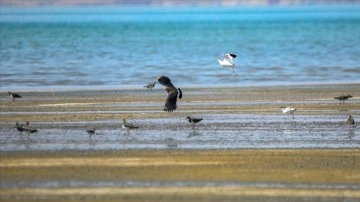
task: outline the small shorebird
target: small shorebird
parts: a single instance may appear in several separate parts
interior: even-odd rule
[[[355,125],[355,122],[351,115],[350,114],[348,120],[347,118],[347,123],[350,125]]]
[[[221,66],[229,68],[232,68],[233,73],[233,77],[236,78],[239,76],[236,74],[235,73],[235,64],[233,60],[233,59],[237,57],[237,55],[233,54],[229,53],[231,54],[227,53],[229,54],[224,54],[224,56],[223,60],[222,60],[218,58],[217,59],[217,60]]]
[[[154,83],[149,83],[149,84],[144,86],[145,89],[146,87],[147,91],[151,90],[150,91],[155,87],[156,82],[152,82]]]
[[[13,98],[13,101],[11,102],[15,102],[16,97],[17,98],[21,98],[21,96],[19,94],[15,93],[9,91],[8,94],[8,96]]]
[[[282,105],[280,108],[284,114],[288,115],[292,115],[293,120],[294,118],[294,114],[293,114],[296,110],[297,109],[288,107],[284,108]]]
[[[23,126],[24,131],[27,131],[29,133],[33,133],[38,132],[38,130],[30,125],[29,122],[25,122],[27,123]]]
[[[90,136],[96,133],[94,132],[96,131],[95,128],[89,128],[87,129],[86,130],[86,131],[89,135]]]
[[[342,102],[344,105],[344,102],[350,98],[352,98],[352,96],[350,95],[343,95],[341,96],[336,97],[333,99],[336,99],[340,101],[340,106]]]
[[[195,124],[203,120],[203,118],[192,118],[189,116],[187,117],[186,117],[190,124],[191,122],[192,125],[193,130],[195,128]]]
[[[128,133],[130,131],[128,130],[137,129],[138,129],[138,127],[130,123],[127,123],[124,117],[121,122],[122,126],[122,128],[126,129]]]
[[[165,105],[163,109],[164,111],[171,112],[175,111],[177,108],[177,98],[178,96],[180,100],[182,97],[182,92],[180,88],[177,88],[174,86],[169,78],[165,76],[160,76],[159,78],[158,76],[158,81],[161,85],[165,86],[165,91],[167,91],[168,95],[166,101],[165,100]]]
[[[16,129],[20,132],[23,132],[24,130],[24,125],[22,124],[18,124],[20,123],[16,122],[16,127],[15,125]]]

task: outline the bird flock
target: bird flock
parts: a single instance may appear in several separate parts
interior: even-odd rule
[[[181,88],[176,88],[169,77],[165,76],[161,76],[156,79],[158,80],[145,85],[144,87],[147,91],[151,91],[155,86],[157,82],[162,85],[167,93],[167,95],[163,109],[163,111],[170,112],[174,112],[177,108],[177,98],[181,99],[183,95]],[[218,63],[223,67],[230,68],[232,69],[233,78],[237,78],[238,76],[235,72],[235,66],[234,59],[238,56],[232,53],[223,54],[223,59],[217,58]],[[28,134],[38,132],[38,129],[30,125],[29,122],[25,122],[25,124],[19,124],[17,121],[16,124],[15,129],[21,132],[26,131]],[[297,110],[296,108],[280,106],[279,110],[281,110],[283,114],[292,116],[292,119],[294,119],[294,114]],[[122,128],[126,129],[128,134],[130,130],[137,129],[139,127],[127,122],[125,118],[122,118],[121,123]],[[195,125],[203,120],[203,118],[196,118],[188,116],[187,115],[186,120],[191,124],[193,129],[195,129]],[[340,105],[344,105],[346,100],[353,97],[350,95],[342,95],[334,98],[340,101]],[[12,98],[12,103],[18,98],[23,98],[17,93],[12,92],[8,91],[8,96]],[[347,124],[351,125],[355,125],[355,121],[350,114],[347,120]],[[96,128],[87,128],[86,131],[90,136],[95,134]]]

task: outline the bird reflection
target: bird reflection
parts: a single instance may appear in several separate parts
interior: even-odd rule
[[[202,134],[198,132],[193,130],[194,131],[192,131],[188,134],[188,138],[190,138],[195,136],[199,136]]]
[[[349,139],[352,140],[354,138],[355,134],[355,127],[351,127],[348,132],[348,134],[347,134]]]

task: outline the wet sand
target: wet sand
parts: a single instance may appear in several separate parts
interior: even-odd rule
[[[82,201],[220,201],[323,201],[360,201],[360,149],[306,150],[266,150],[134,150],[112,151],[91,151],[79,152],[73,151],[53,152],[2,152],[0,165],[2,186],[0,193],[2,201],[27,200]]]
[[[0,98],[1,153],[0,166],[0,201],[30,200],[79,201],[236,201],[340,201],[360,201],[360,149],[360,142],[357,127],[351,128],[345,124],[348,114],[352,114],[356,119],[360,114],[359,84],[339,84],[337,85],[320,85],[226,88],[183,88],[184,98],[178,102],[178,110],[172,114],[161,111],[167,94],[159,87],[148,93],[143,89],[125,90],[64,91],[52,92],[17,92],[24,97],[12,103],[10,98],[4,96]],[[16,121],[20,122],[29,121],[40,130],[37,134],[20,134],[13,129]],[[132,122],[141,125],[140,130],[126,134],[121,130],[119,119],[125,117]],[[193,131],[184,119],[189,115],[207,118]],[[281,106],[291,106],[297,108],[294,121],[277,110]],[[343,105],[333,97],[349,93],[354,96]],[[83,129],[92,126],[96,127],[102,135],[87,136]]]

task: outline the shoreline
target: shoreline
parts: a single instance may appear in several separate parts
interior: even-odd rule
[[[195,84],[177,83],[177,87],[178,86],[182,88],[195,89],[215,88],[213,89],[224,88],[252,88],[250,87],[259,88],[277,88],[300,87],[316,87],[338,85],[360,85],[360,81],[346,82],[296,82],[298,83],[290,82],[286,82],[282,81],[280,82],[271,82],[269,83],[265,82],[261,82],[254,84],[233,83],[221,84]],[[56,92],[60,92],[83,91],[110,91],[133,90],[144,90],[143,85],[144,87],[145,83],[142,85],[135,84],[123,85],[75,85],[57,85],[45,87],[21,86],[17,86],[16,88],[8,86],[2,87],[0,89],[0,93],[7,93],[8,91],[25,92],[49,92],[47,91]],[[156,88],[161,85],[158,82]]]

